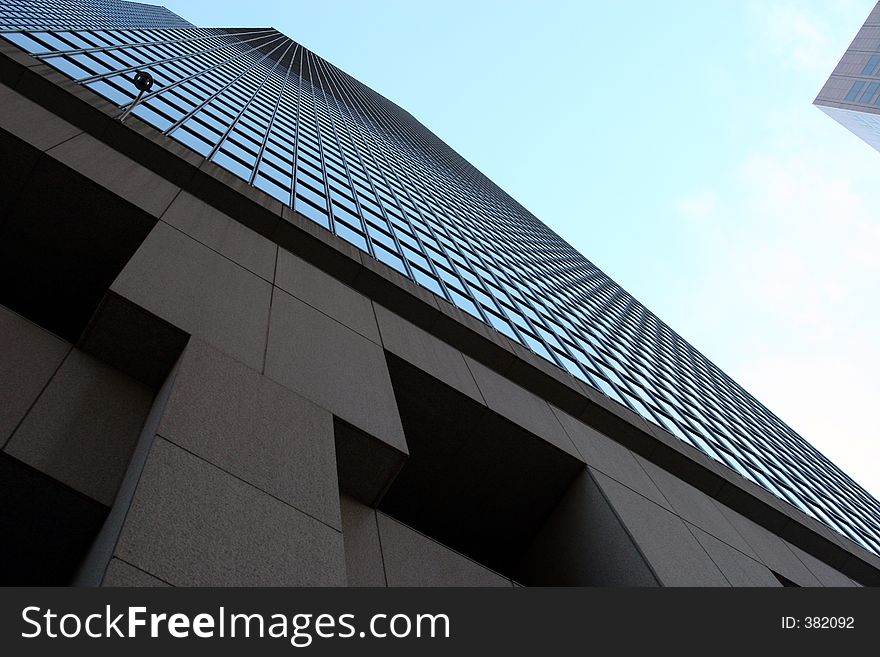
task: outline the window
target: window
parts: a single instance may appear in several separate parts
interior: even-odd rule
[[[862,75],[873,76],[877,75],[878,72],[880,72],[880,54],[876,54],[871,56],[862,71]]]
[[[863,81],[856,81],[845,98],[845,102],[854,102],[858,95],[862,90],[866,83]]]

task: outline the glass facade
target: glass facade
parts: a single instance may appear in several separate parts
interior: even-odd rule
[[[880,2],[877,3],[813,103],[820,109],[880,152]]]
[[[27,29],[35,28],[65,30],[73,29],[108,28],[128,29],[151,28],[179,28],[192,27],[191,24],[164,7],[120,0],[64,0],[60,2],[53,0],[4,0],[0,5],[0,30]]]
[[[880,53],[871,55],[866,63],[860,72],[860,76],[868,79],[856,79],[853,81],[849,91],[844,99],[845,102],[864,106],[880,106],[880,81],[872,81],[871,78],[880,80]]]
[[[518,343],[870,551],[880,555],[880,503],[595,266],[401,108],[273,29],[200,29],[159,8],[120,2],[13,2],[1,1],[4,38],[121,107],[120,114],[138,95],[131,79],[136,71],[149,70],[156,82],[132,113]],[[62,28],[59,23],[84,4],[90,8]],[[123,26],[131,13],[145,13]]]

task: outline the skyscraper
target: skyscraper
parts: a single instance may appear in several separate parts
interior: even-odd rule
[[[0,232],[8,409],[3,419],[4,525],[12,534],[9,577],[75,578],[81,583],[486,584],[837,585],[880,582],[880,505],[858,485],[601,271],[402,109],[274,29],[199,29],[161,7],[109,0],[92,2],[2,2],[4,198],[12,199]],[[48,568],[47,528],[21,520],[37,516],[65,524],[68,560]]]
[[[876,149],[880,151],[880,2],[878,2],[818,95],[814,102],[817,107]]]

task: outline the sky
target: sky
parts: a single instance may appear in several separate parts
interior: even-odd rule
[[[880,196],[880,155],[811,104],[869,13],[876,0],[724,0],[436,1],[165,0],[164,5],[199,26],[275,27],[404,108],[577,249],[868,490],[880,498],[880,432],[875,418],[880,402]]]

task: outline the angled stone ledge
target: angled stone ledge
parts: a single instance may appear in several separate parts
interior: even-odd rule
[[[163,214],[179,191],[178,187],[157,176],[153,172],[89,135],[80,134],[47,151],[48,155],[79,172],[98,184],[157,218]]]
[[[0,127],[42,151],[49,149],[81,133],[81,131],[73,125],[61,119],[51,112],[4,85],[0,85]]]
[[[419,286],[384,264],[366,254],[360,253],[361,266],[351,283],[353,287],[373,300],[397,313],[408,317],[415,323],[424,328],[433,326],[437,319],[436,311],[439,300],[430,292]]]
[[[257,370],[262,370],[269,316],[271,284],[163,222],[159,222],[113,283],[110,289],[116,294],[142,307],[190,334],[202,339]]]
[[[107,506],[112,504],[152,402],[154,391],[77,350],[73,349],[6,445],[5,452]]]
[[[588,471],[585,467],[575,479],[548,519],[536,534],[517,566],[514,578],[529,586],[579,586],[656,587],[660,585],[656,575],[619,516]]]
[[[266,354],[265,374],[269,377],[318,404],[340,418],[405,453],[406,443],[382,349],[379,345],[283,291],[277,288],[273,299]]]
[[[256,371],[216,350],[198,339],[192,339],[182,355],[174,386],[158,430],[162,437],[330,526],[340,528],[336,462],[331,414]]]
[[[93,315],[76,346],[85,353],[91,355],[152,388],[158,389],[166,379],[187,343],[189,335],[168,322],[116,294],[108,292]]]
[[[765,565],[697,527],[692,525],[688,525],[689,529],[706,551],[712,560],[733,587],[781,587],[780,582]]]
[[[274,279],[277,252],[278,248],[275,243],[251,230],[185,191],[181,191],[162,215],[160,219],[271,283]]]
[[[0,306],[0,359],[0,398],[3,402],[0,406],[0,448],[5,444],[59,367],[71,349],[71,345],[4,307]]]
[[[360,251],[355,247],[333,236],[330,232],[287,207],[283,207],[281,220],[276,226],[274,232],[269,235],[281,248],[311,263],[345,284],[352,285],[362,267]]]
[[[485,366],[465,356],[465,361],[479,388],[483,398],[492,410],[510,420],[576,458],[580,457],[571,440],[545,400],[513,383]]]
[[[721,511],[752,549],[760,561],[772,570],[801,586],[821,586],[820,582],[792,552],[787,546],[785,541],[770,531],[723,505],[718,505]]]
[[[851,579],[828,565],[828,564],[805,552],[794,545],[788,544],[789,548],[796,556],[820,582],[823,586],[830,587],[853,587],[854,585]]]
[[[204,160],[202,156],[189,148],[164,134],[135,115],[129,115],[124,124],[116,120],[107,122],[99,138],[108,145],[128,155],[173,184],[182,187],[189,187],[195,174],[194,169],[200,166]]]
[[[639,463],[638,457],[624,446],[558,409],[551,407],[584,461],[594,469],[621,483],[661,506],[671,510],[669,503]]]
[[[36,65],[22,70],[21,75],[15,80],[13,89],[89,134],[98,137],[118,110],[102,98],[89,90],[89,94],[72,99],[70,95],[79,90],[79,86],[63,74],[49,66],[41,62]]]
[[[378,323],[384,349],[407,361],[458,391],[481,403],[485,402],[461,352],[380,305],[374,304],[375,312]]]
[[[757,556],[729,521],[723,516],[710,496],[701,491],[656,465],[637,456],[637,459],[669,503],[673,511],[683,519],[748,556],[757,560]]]
[[[115,551],[119,558],[175,586],[340,586],[345,584],[345,560],[341,533],[197,457],[157,437],[151,450]]]
[[[379,512],[377,518],[388,587],[422,586],[511,587],[511,581],[479,564]]]
[[[684,523],[679,517],[613,480],[597,472],[592,473],[605,496],[663,586],[731,586],[728,581]]]
[[[21,67],[32,67],[41,64],[39,60],[33,57],[5,39],[0,39],[0,78],[5,78],[6,75],[17,77],[21,75]]]
[[[375,343],[380,343],[379,329],[370,299],[304,260],[281,248],[278,255],[276,286],[355,331]]]

